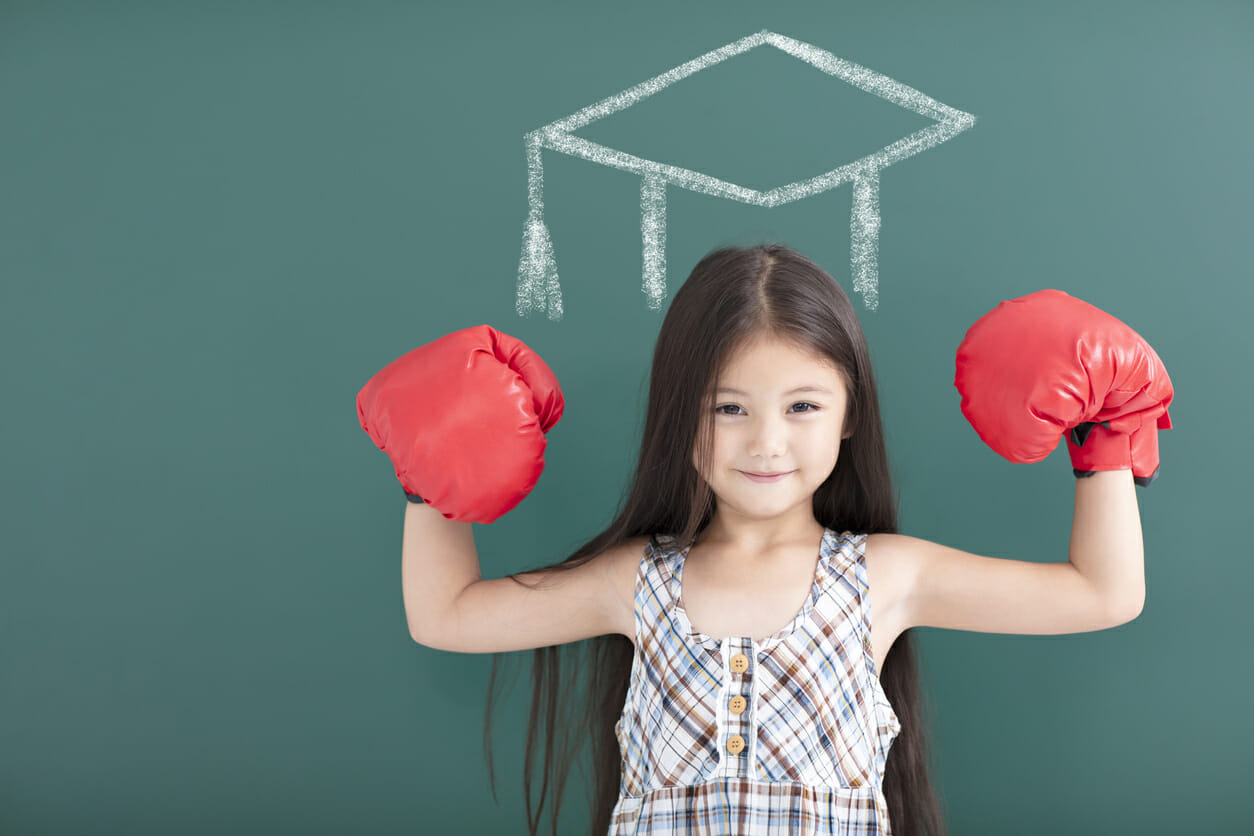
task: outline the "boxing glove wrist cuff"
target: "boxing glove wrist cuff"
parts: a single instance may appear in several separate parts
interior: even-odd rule
[[[424,500],[420,496],[416,495],[410,494],[406,492],[407,502],[421,504],[425,504]]]
[[[1140,421],[1139,427],[1129,434],[1111,426],[1111,421],[1083,422],[1072,429],[1065,435],[1075,478],[1087,478],[1100,471],[1132,469],[1134,484],[1144,487],[1149,485],[1159,476],[1159,464],[1156,423],[1152,418]],[[1137,421],[1136,415],[1120,419],[1124,425]]]

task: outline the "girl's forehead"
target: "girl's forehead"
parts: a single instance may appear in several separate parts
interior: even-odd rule
[[[745,339],[730,347],[726,356],[727,360],[767,354],[785,354],[822,360],[824,354],[802,341],[771,335],[759,334]]]
[[[794,372],[828,377],[841,375],[839,369],[830,358],[807,347],[777,340],[759,340],[740,346],[728,353],[716,375],[721,380],[731,376],[773,379],[778,378],[781,372]]]

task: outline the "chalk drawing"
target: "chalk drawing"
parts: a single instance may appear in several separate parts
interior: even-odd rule
[[[540,309],[555,321],[563,316],[562,298],[551,235],[543,219],[543,181],[542,150],[546,148],[640,175],[643,258],[642,290],[649,308],[660,309],[666,294],[666,189],[671,184],[694,192],[771,208],[835,188],[846,182],[852,182],[851,233],[851,274],[855,291],[863,296],[867,308],[878,308],[879,171],[939,144],[974,125],[976,117],[938,102],[913,88],[812,45],[764,29],[712,51],[525,135],[528,170],[529,212],[524,231],[517,286],[516,309],[521,317]],[[690,75],[761,45],[770,45],[864,91],[930,119],[934,123],[864,157],[812,178],[764,191],[729,183],[702,173],[644,159],[576,136],[572,133],[597,120],[624,109]]]

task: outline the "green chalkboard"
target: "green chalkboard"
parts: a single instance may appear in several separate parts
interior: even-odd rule
[[[1158,481],[1139,489],[1148,593],[1142,616],[1116,629],[1059,637],[916,630],[924,682],[935,703],[934,770],[953,834],[1228,833],[1250,828],[1253,725],[1248,713],[1251,568],[1239,529],[1248,504],[1254,164],[1254,6],[1229,3],[534,3],[6,3],[0,6],[0,429],[5,439],[0,486],[0,833],[520,833],[530,654],[517,654],[518,679],[494,715],[497,802],[490,795],[481,732],[491,657],[433,651],[410,640],[400,593],[402,494],[387,459],[359,428],[353,397],[370,376],[395,357],[452,330],[486,322],[532,346],[558,375],[567,400],[536,489],[506,517],[475,529],[485,578],[561,559],[609,524],[637,455],[651,349],[668,301],[703,254],[724,245],[782,241],[824,266],[853,299],[872,351],[904,533],[981,554],[1035,561],[1066,560],[1075,483],[1064,447],[1039,464],[1009,464],[982,443],[958,409],[953,353],[968,326],[1000,301],[1054,286],[1124,320],[1156,348],[1176,386]],[[563,803],[562,833],[586,833],[585,784],[576,771]]]

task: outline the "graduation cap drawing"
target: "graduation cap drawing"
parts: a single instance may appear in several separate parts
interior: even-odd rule
[[[939,102],[906,85],[809,44],[764,29],[712,51],[525,135],[528,170],[529,212],[525,225],[518,275],[516,309],[520,317],[542,309],[553,321],[562,318],[562,298],[552,239],[543,217],[543,180],[542,151],[546,148],[640,175],[643,255],[643,291],[650,309],[659,309],[665,296],[666,188],[672,185],[704,194],[765,207],[782,205],[852,182],[851,241],[851,272],[855,291],[862,294],[867,307],[873,310],[878,306],[877,250],[880,219],[878,200],[880,170],[939,144],[972,126],[977,118]],[[627,108],[674,83],[711,66],[766,43],[860,89],[935,121],[927,126],[872,153],[820,175],[764,191],[733,184],[699,172],[641,158],[574,135],[574,131],[604,117]]]

